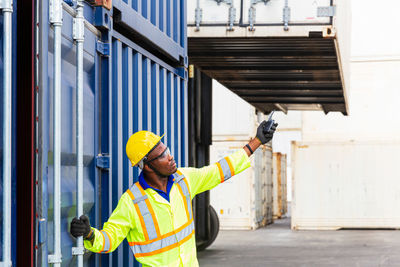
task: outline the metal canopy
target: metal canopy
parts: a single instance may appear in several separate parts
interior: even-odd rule
[[[337,111],[347,115],[344,93],[334,39],[298,37],[289,37],[225,38],[193,37],[188,39],[188,50],[190,63],[201,69],[205,73],[219,82],[261,111],[267,113],[273,110],[280,110],[286,112],[290,110],[322,110],[326,113],[333,111]]]

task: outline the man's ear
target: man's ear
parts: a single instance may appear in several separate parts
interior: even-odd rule
[[[144,172],[155,172],[146,164],[144,164],[143,169]]]

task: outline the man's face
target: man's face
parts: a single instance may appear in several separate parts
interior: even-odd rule
[[[148,161],[147,159],[148,164],[150,164],[162,174],[166,176],[167,176],[171,175],[177,171],[176,163],[173,157],[170,153],[168,148],[161,142],[160,143],[148,156]]]

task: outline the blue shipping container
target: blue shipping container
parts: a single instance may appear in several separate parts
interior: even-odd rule
[[[83,60],[83,147],[84,213],[89,215],[93,227],[101,228],[115,207],[121,195],[138,178],[138,169],[131,166],[125,154],[125,145],[130,135],[138,130],[148,130],[164,135],[164,142],[170,147],[178,166],[185,166],[188,161],[187,93],[186,8],[185,0],[129,0],[122,1],[114,0],[112,10],[92,6],[84,1],[85,34]],[[35,235],[35,266],[48,266],[48,257],[54,250],[53,186],[54,180],[53,148],[54,72],[54,31],[49,18],[49,0],[36,1],[35,32],[37,38],[35,52],[36,110],[35,179],[37,183],[35,187],[34,221]],[[76,241],[69,235],[69,223],[76,214],[76,73],[76,44],[73,36],[73,22],[76,6],[63,3],[61,49],[61,226],[61,240],[62,266],[74,266],[77,258],[71,254]],[[112,254],[95,254],[87,252],[84,256],[84,266],[133,266],[137,264],[125,240]],[[24,241],[12,237],[13,266],[18,264],[16,243]],[[17,6],[23,2],[15,1],[13,17],[19,16]],[[13,70],[14,80],[24,78],[25,73],[17,73]],[[13,210],[18,208],[16,201],[17,196],[13,193]],[[19,26],[13,23],[16,32]],[[17,219],[13,214],[13,224]],[[13,145],[13,154],[17,153]],[[17,177],[14,172],[13,182]]]

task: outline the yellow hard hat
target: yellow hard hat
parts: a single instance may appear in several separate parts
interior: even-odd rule
[[[147,131],[140,131],[135,133],[131,136],[127,142],[126,147],[126,153],[131,162],[132,166],[136,166],[153,148],[157,145],[164,135],[161,137],[151,132]]]

